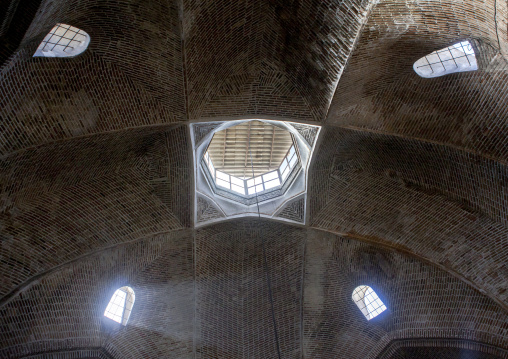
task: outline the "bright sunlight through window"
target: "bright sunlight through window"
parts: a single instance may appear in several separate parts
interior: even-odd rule
[[[135,295],[133,289],[127,286],[125,286],[116,290],[107,307],[103,315],[125,326],[129,318],[135,299]]]
[[[430,78],[437,77],[457,72],[474,71],[478,69],[475,53],[469,41],[462,41],[446,48],[432,52],[432,53],[421,58],[413,64],[413,68],[418,75],[425,78]]]
[[[36,57],[73,57],[78,55],[85,51],[90,41],[90,36],[84,31],[69,25],[59,23],[55,25],[51,31],[46,36],[41,43],[33,56]]]
[[[378,315],[387,309],[384,304],[375,292],[371,287],[362,285],[357,287],[353,292],[352,299],[367,319],[370,320]]]

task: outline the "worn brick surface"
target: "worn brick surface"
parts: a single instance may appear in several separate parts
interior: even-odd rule
[[[307,241],[305,262],[304,310],[303,314],[304,328],[304,358],[374,358],[391,341],[402,338],[433,338],[438,337],[474,340],[479,342],[494,343],[501,347],[506,347],[508,336],[505,312],[492,301],[445,272],[414,259],[388,250],[382,250],[357,241],[318,231],[310,231]],[[387,305],[388,310],[368,322],[351,298],[354,288],[360,285],[370,285]]]
[[[438,4],[432,1],[411,1],[405,6],[396,1],[382,1],[374,10],[368,21],[339,84],[325,123],[342,126],[351,126],[453,145],[506,162],[508,151],[506,112],[508,100],[506,93],[506,62],[500,52],[506,54],[507,37],[506,32],[507,11],[505,2],[497,2],[497,12],[492,1],[470,1],[466,2],[443,1]],[[413,63],[424,55],[466,39],[472,42],[479,59],[479,70],[430,79],[420,78],[413,70]],[[493,21],[495,14],[498,20],[498,32]]]
[[[330,128],[324,136],[311,176],[311,225],[377,242],[384,242],[392,246],[410,251],[452,270],[506,304],[507,299],[508,273],[504,262],[508,255],[506,243],[508,236],[507,222],[508,194],[506,185],[508,170],[504,164],[448,147],[381,134],[369,133],[347,129]]]
[[[0,161],[2,184],[2,210],[0,217],[2,228],[2,244],[0,251],[2,258],[0,265],[1,293],[5,295],[29,278],[82,255],[116,244],[144,237],[151,234],[190,226],[190,186],[190,165],[186,150],[186,127],[181,126],[170,130],[160,129],[146,132],[139,130],[129,131],[118,135],[110,134],[97,137],[59,143],[43,150],[35,149]]]
[[[183,120],[185,112],[181,39],[177,6],[170,1],[152,1],[148,4],[144,1],[63,1],[44,1],[21,45],[0,70],[0,153],[4,154],[28,147],[61,139],[146,125],[163,124]],[[90,45],[82,55],[69,59],[32,57],[39,43],[57,22],[66,22],[86,31],[91,37]]]
[[[507,358],[508,343],[508,147],[507,96],[508,14],[506,1],[484,0],[379,0],[262,0],[258,1],[194,0],[1,0],[0,4],[0,358],[104,359],[121,358],[277,358],[263,254],[264,238],[282,358],[483,358]],[[319,139],[307,132],[305,140],[317,143],[309,173],[307,203],[298,199],[279,211],[279,218],[301,221],[305,214],[309,226],[257,219],[234,219],[195,229],[192,218],[207,220],[221,215],[208,203],[194,199],[189,123],[256,118],[323,124]],[[428,53],[467,38],[474,46],[480,70],[424,80],[413,73],[413,62]],[[92,36],[89,48],[76,58],[32,58],[37,45],[58,21],[80,28]],[[127,327],[110,326],[102,314],[115,288],[129,284],[137,292],[134,309]],[[370,284],[387,304],[389,311],[368,323],[351,300],[352,289],[359,284]],[[202,127],[194,139],[199,140],[207,132]]]
[[[396,340],[391,342],[378,357],[378,359],[385,359],[389,358],[394,359],[436,357],[444,359],[491,359],[506,358],[508,353],[504,350],[477,342],[465,340],[446,340],[433,338],[431,339],[418,339]]]
[[[1,309],[0,343],[1,341],[0,358],[20,358],[31,353],[59,351],[75,348],[101,347],[113,358],[125,358],[192,357],[192,344],[193,340],[192,323],[194,315],[193,302],[193,267],[192,234],[186,231],[152,237],[130,244],[120,245],[75,262],[47,276],[38,283],[30,287]],[[106,329],[103,315],[105,308],[115,289],[128,284],[134,289],[136,297],[134,309],[129,320],[129,327]],[[69,355],[64,358],[74,358]]]
[[[206,1],[184,0],[184,22],[183,26],[187,72],[189,115],[191,119],[210,117],[255,115],[274,116],[319,121],[323,119],[334,91],[336,83],[342,71],[370,7],[370,2],[361,0],[347,1],[314,0],[294,1]]]
[[[117,245],[103,251],[83,257],[54,270],[27,288],[0,308],[0,358],[22,358],[45,352],[48,358],[81,358],[85,353],[93,351],[105,358],[276,358],[270,303],[263,257],[263,238],[272,289],[280,346],[283,357],[342,358],[362,357],[373,358],[380,354],[423,345],[418,339],[444,337],[436,346],[447,347],[459,340],[481,343],[473,347],[463,345],[458,348],[479,350],[482,354],[503,353],[502,348],[507,348],[506,316],[503,310],[490,299],[444,271],[406,255],[328,233],[264,220],[246,219],[219,224],[196,230],[185,229]],[[132,286],[137,296],[128,326],[109,326],[102,313],[115,289],[124,285]],[[352,289],[361,284],[373,286],[390,310],[369,323],[351,300]],[[416,344],[393,345],[400,338],[411,338]]]

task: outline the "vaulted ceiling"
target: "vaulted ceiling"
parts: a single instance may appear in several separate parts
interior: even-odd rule
[[[444,1],[278,0],[243,1],[209,0],[12,0],[0,3],[0,225],[0,358],[278,358],[277,346],[283,358],[508,358],[508,64],[507,3],[493,0]],[[258,218],[231,219],[196,229],[192,220],[195,209],[193,164],[189,123],[259,118],[322,125],[308,177],[308,197],[305,226]],[[414,73],[412,63],[426,54],[467,38],[474,46],[480,70],[425,80]],[[74,58],[33,58],[39,43],[57,22],[81,28],[92,37],[87,51]],[[127,327],[114,327],[102,316],[112,293],[125,284],[136,291],[136,301]],[[352,289],[361,284],[373,286],[386,302],[389,311],[377,320],[367,321],[351,300]]]

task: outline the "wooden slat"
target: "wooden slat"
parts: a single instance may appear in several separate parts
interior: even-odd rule
[[[250,178],[252,175],[251,158],[249,150],[252,152],[252,162],[255,176],[274,170],[278,167],[286,154],[292,143],[291,135],[287,131],[269,124],[258,121],[249,121],[216,133],[213,138],[208,150],[214,166],[219,170],[230,174],[234,176]]]

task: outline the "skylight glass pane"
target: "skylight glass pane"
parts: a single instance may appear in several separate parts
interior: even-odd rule
[[[219,186],[229,189],[230,189],[230,183],[226,181],[222,180],[218,178],[216,180],[216,184]]]
[[[295,154],[295,147],[293,146],[292,145],[289,151],[289,153],[287,157],[290,158]]]
[[[255,185],[261,185],[263,183],[262,178],[261,176],[257,177],[253,178],[255,179],[251,179],[247,181],[247,186],[249,187],[253,187]]]
[[[229,183],[230,179],[230,176],[227,174],[220,171],[216,171],[216,177],[219,181],[219,179],[225,181]]]
[[[451,46],[433,52],[416,61],[413,67],[415,71],[419,76],[427,78],[437,77],[457,72],[473,71],[478,69],[477,63],[474,51],[469,41],[462,41]]]
[[[244,195],[245,193],[245,188],[242,186],[238,186],[234,184],[232,184],[231,187],[232,190],[240,194]]]
[[[289,163],[291,168],[295,168],[293,167],[295,166],[298,159],[297,155],[295,154],[289,161]]]
[[[277,171],[274,171],[263,175],[263,180],[266,182],[270,181],[276,178],[278,178],[278,174]]]
[[[287,167],[286,168],[281,174],[282,179],[285,180],[287,177],[289,173],[290,169],[291,168]]]
[[[284,158],[282,162],[280,168],[279,166],[279,171],[282,173],[286,168],[288,165],[287,158]]]
[[[213,176],[211,177],[215,176],[215,169],[211,160],[210,161],[208,165],[209,170],[211,175]]]
[[[237,186],[239,186],[243,188],[244,186],[244,181],[236,177],[232,176],[231,177],[231,183]]]
[[[265,189],[270,189],[276,187],[280,185],[280,181],[278,177],[276,179],[269,181],[265,183]]]
[[[258,185],[248,188],[248,192],[249,196],[251,194],[262,192],[264,189],[263,190],[263,185]]]

